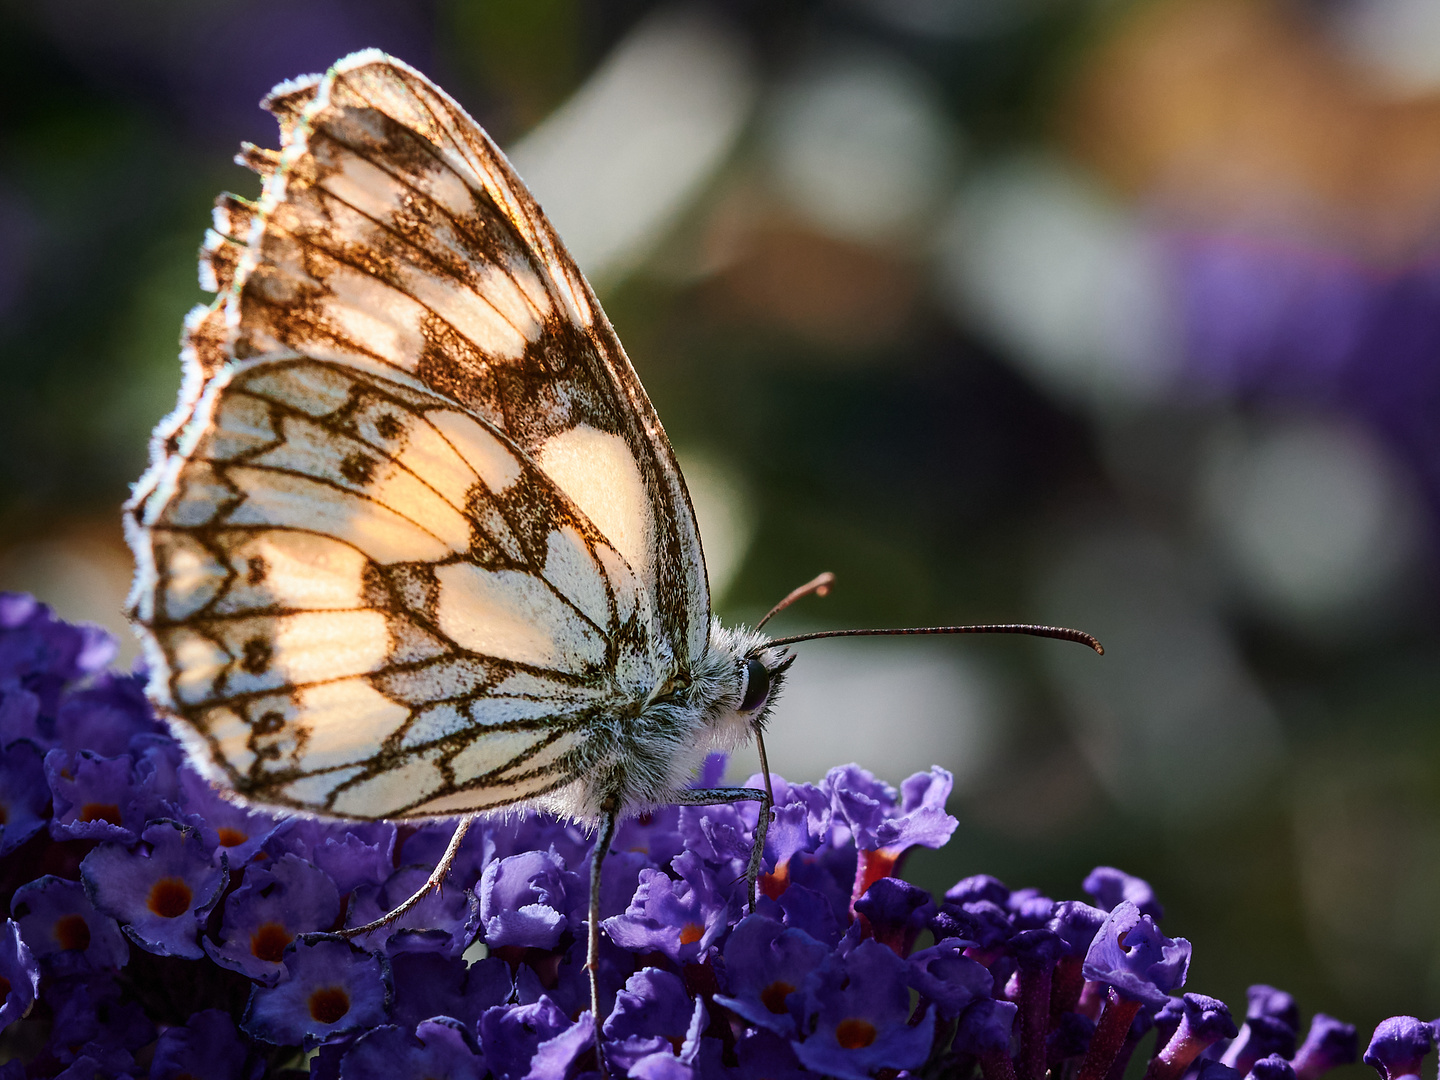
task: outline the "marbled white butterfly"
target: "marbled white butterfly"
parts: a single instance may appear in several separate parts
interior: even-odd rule
[[[427,889],[440,882],[474,814],[533,806],[598,824],[597,869],[620,814],[665,804],[759,800],[763,807],[750,869],[752,895],[768,816],[768,792],[744,787],[693,791],[687,785],[706,752],[758,738],[791,659],[786,643],[712,621],[700,539],[685,485],[657,416],[596,298],[535,202],[490,138],[452,99],[409,66],[373,50],[345,57],[325,74],[280,84],[264,102],[282,126],[278,153],[247,145],[239,158],[265,177],[258,202],[222,195],[202,255],[202,280],[218,297],[187,319],[179,406],[155,431],[151,463],[125,510],[138,570],[130,604],[152,671],[149,691],[207,777],[248,800],[294,811],[363,819],[466,815]],[[592,993],[600,874],[593,871],[590,925]],[[1074,632],[1038,627],[1002,628],[1090,641]]]

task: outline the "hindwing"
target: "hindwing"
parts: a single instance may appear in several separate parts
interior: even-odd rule
[[[153,692],[193,729],[191,744],[229,786],[255,800],[349,816],[386,817],[477,809],[532,799],[570,783],[603,749],[589,745],[606,721],[648,692],[674,663],[657,631],[654,598],[613,544],[519,447],[494,425],[430,392],[331,361],[298,358],[236,365],[212,377],[163,472],[134,511],[140,582],[135,617],[148,633]]]

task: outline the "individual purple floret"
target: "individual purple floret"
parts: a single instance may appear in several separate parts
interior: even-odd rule
[[[1169,993],[1184,982],[1190,958],[1190,944],[1183,939],[1169,939],[1158,930],[1150,916],[1143,915],[1133,903],[1122,900],[1109,914],[1086,955],[1082,970],[1087,980],[1108,986],[1108,997],[1095,1034],[1078,1073],[1078,1080],[1101,1080],[1108,1075],[1122,1049],[1137,1013],[1143,1005],[1155,1009],[1164,1004]]]
[[[523,1080],[532,1076],[539,1080],[559,1080],[580,1055],[594,1047],[594,1025],[588,1014],[574,1022],[546,996],[531,1005],[497,1006],[488,1010],[481,1016],[478,1027],[482,1054],[497,1080]]]
[[[33,953],[22,937],[19,925],[8,918],[0,929],[0,1030],[29,1013],[39,992],[40,974],[39,966]]]
[[[20,886],[12,900],[11,909],[27,942],[41,961],[62,975],[81,970],[123,967],[129,960],[130,947],[115,920],[96,911],[81,883],[47,875]]]
[[[1045,928],[1052,916],[1056,905],[1052,899],[1043,895],[1037,888],[1026,888],[1013,891],[1003,906],[1011,915],[1013,924],[1017,930],[1032,930]]]
[[[484,871],[479,889],[481,922],[486,943],[492,948],[514,946],[552,949],[557,945],[561,934],[571,926],[571,913],[579,911],[582,901],[588,902],[588,886],[577,874],[566,869],[559,857],[549,852],[531,851],[491,862]]]
[[[383,955],[364,950],[341,938],[329,935],[316,935],[293,943],[284,957],[285,978],[274,988],[257,987],[252,993],[240,1028],[250,1036],[272,1044],[313,1047],[329,1036],[374,1027],[385,1022],[391,992],[389,967]]]
[[[275,818],[223,798],[217,790],[194,769],[187,767],[178,770],[180,800],[186,811],[186,823],[200,828],[208,843],[213,838],[216,854],[224,853],[231,869],[238,869],[248,863],[275,827]]]
[[[952,774],[936,766],[927,773],[916,773],[902,782],[898,806],[894,789],[854,764],[830,770],[820,787],[830,794],[834,819],[849,831],[851,840],[860,853],[851,900],[857,899],[879,878],[891,875],[906,850],[912,846],[941,847],[949,840],[959,822],[944,810],[953,782]]]
[[[1266,1015],[1253,1015],[1244,1023],[1234,1041],[1220,1058],[1225,1064],[1245,1073],[1262,1057],[1277,1055],[1288,1060],[1295,1054],[1296,1034],[1295,1029],[1283,1019]]]
[[[72,690],[60,702],[56,711],[55,733],[61,747],[69,751],[84,750],[105,757],[115,757],[128,752],[140,756],[145,749],[144,736],[159,738],[160,744],[173,749],[174,744],[156,718],[145,696],[143,677],[104,672],[95,676],[81,689]]]
[[[785,926],[760,914],[743,918],[731,933],[724,947],[724,959],[728,986],[725,994],[716,994],[714,1000],[751,1023],[789,1038],[796,1030],[795,1012],[800,1003],[795,997],[806,977],[823,962],[831,950],[802,930]]]
[[[1422,1061],[1432,1048],[1433,1036],[1431,1027],[1413,1016],[1395,1016],[1382,1021],[1376,1028],[1362,1060],[1377,1070],[1382,1080],[1398,1080],[1402,1077],[1419,1075]]]
[[[339,1065],[339,1080],[398,1080],[402,1078],[441,1077],[451,1080],[483,1080],[487,1073],[486,1065],[467,1027],[447,1017],[437,1017],[420,1022],[413,1030],[389,1025],[381,1026],[362,1035],[346,1052]]]
[[[1113,988],[1124,998],[1143,1002],[1157,1008],[1165,1003],[1166,997],[1184,982],[1188,968],[1191,951],[1190,943],[1182,938],[1172,940],[1160,932],[1150,916],[1141,913],[1135,904],[1122,900],[1110,913],[1095,938],[1085,958],[1083,970],[1087,980],[1103,983]]]
[[[971,941],[979,948],[990,949],[1002,946],[1014,935],[1014,929],[1004,909],[990,901],[967,901],[960,904],[946,901],[931,919],[931,928],[937,937],[961,937]]]
[[[0,592],[0,680],[21,680],[47,704],[64,684],[101,671],[114,657],[116,648],[113,639],[98,626],[68,624],[55,618],[49,607],[26,595]]]
[[[111,840],[128,845],[133,844],[143,829],[150,812],[160,808],[152,793],[144,791],[135,774],[135,762],[129,755],[107,758],[85,750],[73,755],[62,749],[53,749],[45,757],[45,771],[53,795],[54,815],[49,828],[57,839]]]
[[[1354,1063],[1358,1058],[1358,1048],[1356,1027],[1323,1013],[1315,1013],[1309,1031],[1292,1062],[1298,1080],[1315,1080],[1333,1067]]]
[[[1178,1024],[1151,1062],[1145,1075],[1147,1080],[1177,1080],[1202,1052],[1220,1040],[1236,1037],[1237,1028],[1224,1001],[1198,994],[1188,993],[1181,999],[1183,1003]]]
[[[962,879],[945,892],[945,900],[958,904],[979,900],[984,900],[1003,908],[1010,897],[1010,891],[999,879],[987,874],[977,874]]]
[[[85,857],[80,870],[87,894],[98,910],[117,918],[128,936],[143,948],[157,954],[199,959],[205,954],[197,938],[203,918],[220,896],[228,877],[223,866],[214,866],[197,830],[171,821],[158,821],[143,830],[141,847],[131,850],[114,843],[102,844]]]
[[[621,947],[634,952],[660,951],[677,964],[697,959],[728,929],[735,904],[720,887],[715,875],[696,853],[688,851],[676,857],[671,864],[678,880],[658,870],[643,870],[633,899],[624,913],[605,920],[604,927],[611,940]]]
[[[759,809],[753,805],[742,808],[732,804],[728,805],[697,807],[681,807],[678,819],[678,829],[685,850],[694,851],[709,864],[717,866],[734,864],[738,870],[748,863],[754,826],[753,818]]]
[[[301,934],[332,930],[341,906],[335,885],[324,872],[287,851],[281,858],[247,868],[244,883],[226,898],[218,945],[206,937],[204,947],[214,961],[266,985],[274,985],[283,971],[282,962],[286,947]]]
[[[860,942],[848,955],[833,954],[806,978],[802,993],[800,1029],[807,1034],[803,1041],[793,1043],[797,1057],[809,1070],[829,1076],[867,1080],[877,1068],[913,1069],[925,1062],[931,1047],[936,1020],[929,1014],[916,1024],[909,1024],[908,966],[883,944],[869,940]]]
[[[988,969],[976,961],[964,955],[965,943],[962,939],[948,938],[929,948],[909,955],[911,985],[921,994],[922,998],[934,1004],[938,1016],[943,1020],[952,1020],[979,998],[989,998],[994,988],[994,977]]]
[[[207,1080],[258,1080],[264,1071],[264,1061],[252,1053],[248,1042],[241,1037],[228,1013],[218,1009],[204,1009],[193,1014],[184,1025],[169,1028],[159,1035],[149,1073],[150,1080],[183,1080],[203,1077]]]
[[[45,827],[51,811],[52,796],[48,785],[41,752],[29,740],[18,740],[5,747],[0,756],[0,859],[9,854]]]
[[[796,855],[813,852],[830,839],[832,812],[830,794],[815,785],[788,782],[771,773],[776,807],[766,837],[766,851],[772,870],[767,877],[772,879],[771,895],[788,880],[789,863]],[[764,777],[757,774],[747,779],[746,786],[764,787]]]
[[[936,905],[928,892],[898,878],[886,877],[876,881],[854,905],[857,914],[864,917],[875,939],[888,946],[900,956],[907,956],[921,932],[936,912]]]
[[[1061,901],[1055,905],[1046,928],[1058,935],[1065,947],[1065,951],[1058,963],[1052,981],[1052,991],[1057,1009],[1063,1012],[1076,1010],[1085,985],[1083,970],[1084,958],[1107,916],[1106,912],[1079,901]]]
[[[1159,903],[1151,886],[1144,880],[1113,867],[1101,866],[1092,870],[1083,883],[1082,888],[1095,899],[1097,906],[1106,911],[1111,911],[1122,902],[1130,902],[1143,914],[1157,920],[1163,918],[1163,908]]]
[[[756,912],[778,920],[788,927],[803,930],[812,938],[832,948],[838,944],[842,936],[843,898],[839,901],[839,909],[827,896],[798,884],[790,883],[775,901],[761,895]]]
[[[277,858],[285,852],[291,852],[322,870],[330,877],[342,897],[361,887],[382,885],[395,869],[396,827],[389,822],[329,822],[293,817],[281,820],[270,834],[263,839],[261,850],[268,857]]]
[[[1295,1080],[1296,1075],[1290,1062],[1278,1054],[1271,1054],[1257,1060],[1246,1075],[1251,1080]]]
[[[613,1009],[603,1024],[606,1060],[613,1069],[623,1075],[672,1069],[671,1062],[693,1067],[700,1050],[700,1037],[710,1020],[702,998],[691,999],[682,980],[672,973],[654,968],[645,968],[633,975],[616,997]],[[659,1054],[671,1061],[650,1060]]]
[[[1201,1058],[1198,1064],[1198,1070],[1194,1075],[1194,1080],[1243,1080],[1243,1075],[1220,1061]]]
[[[984,900],[966,902],[958,905],[946,902],[931,920],[931,929],[937,939],[962,938],[971,943],[968,955],[989,967],[1003,953],[1006,945],[1015,933],[1006,912],[996,904]]]
[[[1247,988],[1247,1019],[1264,1016],[1282,1021],[1292,1029],[1298,1031],[1300,1022],[1299,1008],[1292,995],[1285,991],[1266,984],[1253,984]]]
[[[951,774],[937,766],[924,773],[916,773],[902,782],[898,800],[895,790],[855,764],[831,769],[820,788],[829,793],[834,816],[848,828],[855,846],[863,851],[886,850],[896,857],[909,846],[941,847],[947,840],[959,823],[943,809],[954,781]]]
[[[1015,1080],[1014,1064],[1009,1055],[1012,1029],[1018,1008],[1011,1002],[982,997],[974,1003],[960,1016],[953,1047],[958,1053],[971,1055],[979,1061],[985,1080]]]

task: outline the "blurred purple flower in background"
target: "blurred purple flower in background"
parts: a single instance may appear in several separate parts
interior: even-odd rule
[[[322,71],[338,56],[376,44],[418,66],[431,63],[433,48],[430,20],[419,6],[363,0],[343,3],[338,0],[289,0],[247,4],[165,5],[125,10],[92,0],[47,0],[36,5],[33,16],[64,56],[83,67],[92,82],[149,100],[157,109],[177,115],[194,136],[228,147],[242,138],[268,137],[271,130],[256,121],[255,103],[272,85],[301,73]]]
[[[210,1077],[245,1080],[301,1069],[340,1080],[423,1075],[461,1080],[582,1077],[599,1074],[673,1078],[967,1076],[978,1068],[988,1080],[1041,1080],[1051,1071],[1089,1080],[1118,1075],[1144,1036],[1156,1029],[1149,1080],[1179,1080],[1189,1072],[1270,1080],[1309,1080],[1356,1057],[1355,1029],[1320,1014],[1297,1055],[1298,1010],[1288,993],[1255,985],[1238,1034],[1224,1002],[1192,992],[1181,997],[1191,945],[1164,935],[1154,921],[1161,909],[1147,883],[1110,867],[1096,868],[1084,885],[1103,907],[1052,899],[981,874],[961,880],[940,899],[895,875],[912,844],[943,845],[955,823],[943,810],[950,777],[940,769],[914,775],[896,791],[855,765],[833,770],[819,786],[778,784],[779,805],[757,911],[746,913],[743,867],[754,818],[732,808],[664,810],[627,823],[603,879],[602,1018],[589,1016],[584,963],[589,841],[573,826],[533,815],[476,829],[458,856],[453,883],[398,924],[356,942],[337,936],[414,887],[450,828],[272,818],[223,804],[180,763],[177,748],[134,694],[139,678],[103,674],[104,643],[23,598],[0,597],[0,714],[13,718],[0,759],[7,850],[3,865],[10,916],[0,937],[0,1052],[5,1076]],[[1429,1026],[1401,1017],[1380,1025],[1367,1056],[1386,1080],[1413,1073],[1433,1040]]]
[[[1398,266],[1375,265],[1356,256],[1299,242],[1287,244],[1222,232],[1181,234],[1171,238],[1172,264],[1183,305],[1187,371],[1196,386],[1210,392],[1252,400],[1303,404],[1359,420],[1386,439],[1421,479],[1433,510],[1440,510],[1440,440],[1434,418],[1440,406],[1440,367],[1433,362],[1440,344],[1440,324],[1434,316],[1440,301],[1440,257],[1433,253]]]

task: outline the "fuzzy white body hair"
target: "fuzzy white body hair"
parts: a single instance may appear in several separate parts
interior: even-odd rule
[[[674,803],[679,792],[687,789],[707,754],[716,750],[733,751],[748,742],[756,730],[762,730],[778,692],[789,657],[783,648],[767,649],[765,635],[745,628],[729,629],[712,619],[707,649],[689,673],[689,682],[673,692],[638,702],[632,715],[620,713],[597,727],[585,745],[588,761],[576,781],[536,802],[535,806],[588,823],[613,810],[627,816]],[[754,657],[770,672],[770,690],[762,706],[748,713],[739,711],[747,689],[747,664]]]

